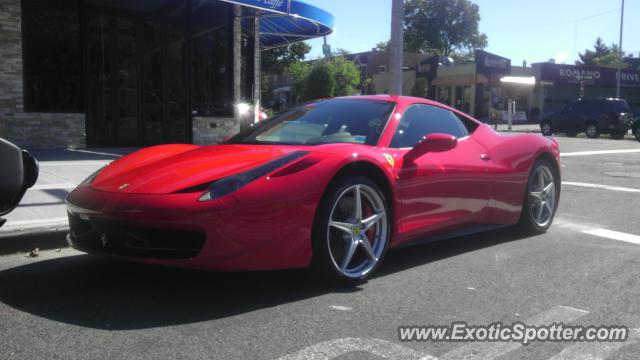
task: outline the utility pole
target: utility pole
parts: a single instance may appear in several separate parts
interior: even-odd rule
[[[624,0],[622,0],[621,13],[620,27],[619,40],[619,55],[617,73],[616,97],[616,98],[620,98],[621,78],[621,71],[623,59],[622,60],[623,53],[622,49],[623,33],[624,10]]]
[[[403,31],[404,9],[404,0],[392,0],[391,38],[390,41],[390,86],[389,93],[395,95],[402,95],[403,84]]]
[[[254,92],[254,112],[253,123],[257,123],[260,119],[261,97],[261,83],[262,79],[261,68],[261,51],[260,47],[261,17],[261,12],[256,10],[256,14],[254,20]]]

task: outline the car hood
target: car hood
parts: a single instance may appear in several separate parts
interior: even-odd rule
[[[144,149],[115,161],[103,169],[90,185],[94,189],[108,192],[150,194],[165,194],[172,193],[203,184],[247,170],[297,150],[295,146],[286,146],[226,145],[200,146],[188,145],[168,145]]]

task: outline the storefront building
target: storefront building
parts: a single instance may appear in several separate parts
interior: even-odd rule
[[[476,51],[476,62],[446,67],[441,66],[437,67],[437,76],[431,83],[436,100],[456,108],[477,118],[489,121],[496,118],[500,119],[506,111],[510,100],[517,102],[515,111],[520,118],[528,116],[536,93],[534,86],[521,81],[505,81],[513,78],[520,79],[531,79],[533,75],[533,69],[528,67],[511,66],[511,60],[482,51]]]
[[[259,82],[259,51],[293,42],[325,35],[332,31],[333,17],[322,10],[295,0],[135,0],[0,0],[0,136],[25,147],[36,148],[130,146],[144,146],[165,143],[214,143],[239,131],[244,120],[236,105],[242,103],[259,103]]]
[[[531,64],[538,82],[541,94],[538,106],[547,111],[557,111],[565,104],[578,98],[593,99],[611,98],[616,97],[617,69],[613,68],[557,64],[556,63],[543,63]],[[636,114],[640,114],[640,72],[627,69],[621,69],[621,81],[620,98],[627,100],[629,104]]]
[[[616,88],[617,70],[612,68],[557,64],[547,62],[513,67],[510,60],[485,52],[476,52],[477,62],[446,67],[438,66],[436,78],[430,82],[430,88],[436,100],[449,105],[480,119],[490,122],[496,119],[504,121],[509,101],[515,101],[515,121],[537,122],[543,113],[558,110],[568,103],[580,99],[598,99],[616,97]],[[636,114],[640,114],[640,72],[631,70],[622,70],[621,79],[621,98],[626,99]]]

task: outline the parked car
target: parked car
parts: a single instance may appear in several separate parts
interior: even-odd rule
[[[637,140],[640,141],[640,117],[637,117],[634,122],[633,126],[632,127],[632,133]]]
[[[611,99],[593,100],[579,100],[568,104],[560,111],[552,113],[546,114],[540,122],[541,132],[548,137],[554,133],[564,133],[568,136],[572,137],[583,132],[590,138],[596,138],[603,134],[610,134],[611,138],[618,139],[623,138],[628,132],[632,125],[633,117],[630,107],[624,99]]]
[[[146,263],[224,271],[276,269],[314,267],[317,272],[333,280],[356,284],[371,275],[382,261],[387,249],[412,243],[436,240],[517,224],[530,233],[546,232],[553,220],[560,196],[560,155],[557,140],[533,134],[504,136],[456,109],[424,99],[383,95],[329,99],[303,104],[257,124],[223,144],[208,146],[177,144],[147,148],[118,159],[82,182],[66,199],[70,225],[69,243],[81,251]]]
[[[32,187],[35,183],[38,177],[39,166],[37,160],[30,154],[26,150],[22,150],[18,147],[10,142],[0,138],[0,164],[2,164],[2,176],[0,176],[0,216],[4,216],[13,210],[19,203],[28,188]],[[0,227],[4,224],[6,220],[0,218]]]

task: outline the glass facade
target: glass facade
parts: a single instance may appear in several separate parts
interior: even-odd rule
[[[87,145],[92,146],[129,146],[150,145],[171,142],[192,142],[192,116],[217,117],[233,117],[232,5],[214,0],[162,0],[154,1],[80,0],[23,0],[24,91],[26,112],[86,112]],[[242,93],[245,99],[252,99],[254,34],[252,17],[248,16],[243,20],[242,43]],[[252,10],[242,8],[249,16]]]
[[[23,43],[25,110],[33,112],[83,112],[83,100],[81,95],[82,83],[82,66],[79,0],[31,0],[23,2],[22,14],[23,30]]]

